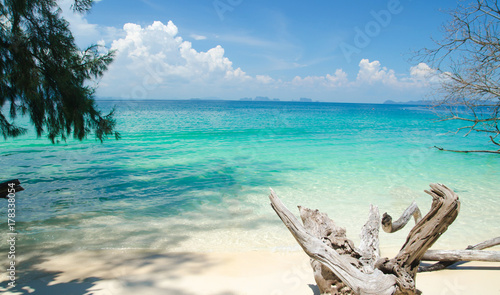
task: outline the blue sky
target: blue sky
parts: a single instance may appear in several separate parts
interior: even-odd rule
[[[116,59],[99,83],[97,96],[130,99],[176,99],[205,98],[238,99],[244,97],[266,96],[283,100],[298,100],[301,96],[323,101],[350,102],[382,102],[388,99],[402,101],[424,99],[429,92],[432,82],[428,74],[433,72],[427,65],[409,61],[413,51],[432,45],[431,37],[440,38],[440,27],[450,18],[446,12],[457,6],[457,1],[374,0],[285,1],[235,0],[181,1],[139,0],[100,0],[87,15],[75,15],[68,9],[71,0],[62,0],[63,15],[69,20],[78,44],[83,47],[96,42],[117,51]]]

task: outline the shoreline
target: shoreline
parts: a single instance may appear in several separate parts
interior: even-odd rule
[[[150,294],[195,295],[199,294],[216,295],[249,295],[253,294],[270,295],[286,294],[291,295],[319,295],[307,255],[301,251],[196,252],[171,252],[159,250],[117,250],[109,249],[102,250],[72,252],[54,255],[35,254],[31,257],[20,262],[20,272],[16,289],[10,290],[0,289],[5,295],[31,294],[92,294],[101,295],[124,294]],[[450,294],[500,294],[500,285],[496,282],[500,269],[500,263],[478,262],[469,262],[456,265],[449,269],[430,273],[421,273],[417,275],[417,288],[427,295]],[[393,256],[383,249],[382,256]],[[2,276],[2,287],[7,277]]]

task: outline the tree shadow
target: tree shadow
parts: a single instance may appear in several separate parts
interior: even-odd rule
[[[312,290],[314,295],[320,295],[320,291],[317,285],[312,284],[308,284],[308,285],[311,289]]]
[[[78,295],[87,294],[88,290],[94,286],[94,282],[98,281],[98,278],[89,278],[82,281],[75,281],[64,283],[55,284],[51,284],[45,283],[52,281],[56,276],[51,277],[49,274],[41,280],[38,280],[33,282],[28,285],[23,286],[19,286],[19,285],[14,288],[8,289],[9,294],[22,295],[34,294],[41,295],[52,295],[57,294],[74,295]]]
[[[196,274],[217,265],[220,261],[215,260],[203,254],[195,253],[159,253],[139,251],[123,252],[113,252],[107,251],[89,251],[58,256],[45,254],[32,257],[22,262],[22,268],[17,276],[16,287],[5,290],[7,294],[18,295],[38,294],[45,295],[61,294],[70,295],[95,294],[114,295],[139,294],[145,291],[149,294],[198,295],[178,289],[173,289],[172,285],[186,272],[190,274]],[[165,281],[174,282],[164,286],[160,283]],[[230,295],[230,292],[220,293]],[[183,269],[184,273],[178,270]]]
[[[80,294],[85,294],[88,289],[91,288],[98,279],[94,277],[90,277],[83,280],[74,280],[62,283],[53,283],[62,272],[58,271],[43,271],[36,268],[37,265],[47,260],[47,259],[40,256],[38,257],[32,257],[18,264],[15,287],[0,289],[7,294],[19,295],[36,294],[46,295],[61,294],[75,295]]]

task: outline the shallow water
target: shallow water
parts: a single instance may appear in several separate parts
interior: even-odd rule
[[[122,134],[121,141],[109,140],[102,144],[91,139],[81,142],[70,140],[53,146],[46,138],[38,139],[31,133],[20,138],[0,142],[1,179],[19,178],[26,190],[17,194],[16,226],[19,242],[24,251],[39,249],[62,251],[85,249],[150,248],[189,251],[279,250],[296,249],[296,243],[270,207],[267,197],[271,186],[294,213],[296,205],[319,208],[348,230],[348,235],[356,241],[371,204],[379,205],[380,211],[398,215],[415,199],[425,214],[432,200],[423,191],[432,182],[444,183],[459,194],[462,204],[459,217],[438,242],[440,248],[459,248],[497,236],[499,232],[500,204],[497,186],[500,176],[500,159],[497,155],[445,153],[434,149],[434,145],[452,148],[490,148],[487,138],[472,133],[469,137],[442,135],[456,126],[453,122],[434,123],[435,115],[425,108],[408,106],[284,102],[174,101],[104,101],[99,104],[105,111],[116,105],[117,128]],[[392,235],[381,233],[381,247],[392,248],[402,246],[409,229]],[[6,206],[1,206],[0,219],[7,221]],[[7,232],[6,222],[2,222],[0,232]]]

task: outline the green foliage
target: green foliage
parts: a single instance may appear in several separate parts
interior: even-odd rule
[[[116,123],[113,117],[113,111],[104,116],[97,108],[93,96],[95,89],[88,83],[102,76],[113,58],[113,52],[101,53],[99,46],[93,45],[82,52],[76,45],[68,24],[61,16],[59,8],[55,0],[0,0],[0,131],[4,138],[15,137],[25,133],[26,129],[14,125],[13,120],[20,114],[29,116],[38,136],[46,133],[52,143],[59,139],[66,140],[72,133],[75,138],[82,140],[92,133],[102,142],[109,134],[119,138],[119,134],[114,130]],[[72,8],[78,12],[84,12],[91,8],[92,0],[76,0]],[[9,117],[1,112],[4,106],[10,104]]]

